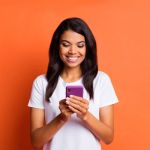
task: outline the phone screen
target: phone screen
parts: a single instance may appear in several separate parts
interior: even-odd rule
[[[66,97],[69,97],[71,95],[80,96],[78,97],[83,97],[83,87],[81,86],[66,86]]]

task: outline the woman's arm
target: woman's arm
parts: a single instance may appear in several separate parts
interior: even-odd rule
[[[60,101],[60,105],[59,106],[61,113],[49,123],[46,126],[44,123],[44,109],[33,108],[32,107],[30,112],[31,124],[31,132],[30,130],[31,136],[31,140],[32,144],[35,148],[39,148],[49,141],[49,140],[53,139],[52,138],[55,134],[64,124],[70,117],[72,113],[68,108],[65,102],[65,100],[61,100],[63,101]]]
[[[113,141],[114,131],[113,114],[113,105],[109,106],[107,106],[102,108],[101,107],[99,112],[100,120],[96,119],[90,112],[87,112],[87,115],[84,121],[88,127],[94,134],[98,139],[103,141],[104,143],[109,144]]]
[[[69,105],[69,107],[73,112],[77,113],[77,116],[84,121],[84,122],[91,131],[98,139],[103,141],[104,143],[108,144],[112,142],[114,133],[114,126],[113,119],[114,121],[113,114],[113,105],[108,106],[101,108],[100,107],[99,114],[100,120],[99,120],[88,111],[88,101],[82,98],[76,96],[71,96],[73,97],[69,98],[70,99],[65,102]]]
[[[31,108],[31,139],[32,145],[36,148],[40,148],[45,143],[49,141],[53,136],[61,127],[64,123],[59,114],[54,120],[52,120],[49,124],[45,125],[44,124],[44,111],[43,109]]]

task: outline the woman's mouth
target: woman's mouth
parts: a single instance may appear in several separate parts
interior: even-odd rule
[[[68,62],[75,63],[78,59],[80,57],[76,56],[68,56],[66,57]]]

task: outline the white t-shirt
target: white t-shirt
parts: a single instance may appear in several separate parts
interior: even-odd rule
[[[51,141],[50,141],[44,145],[43,150],[101,150],[101,146],[99,141],[98,140],[94,135],[76,115],[77,114],[73,114],[70,120],[62,126],[59,130],[54,136]],[[45,101],[45,97],[46,87],[48,83],[46,79],[45,74],[41,75],[40,75],[34,80],[32,88],[31,95],[28,105],[30,107],[32,107],[41,109],[45,109],[45,121],[47,125],[51,120],[53,120],[59,113],[60,115],[59,105],[59,101],[63,99],[65,99],[65,91],[66,85],[81,85],[83,86],[82,82],[82,78],[81,78],[77,81],[69,83],[66,83],[59,75],[58,83],[50,99],[50,102]],[[89,96],[89,95],[84,87],[83,93],[83,97],[89,101],[89,112],[91,112],[98,120],[99,118],[99,109],[102,107],[117,103],[118,99],[116,95],[110,79],[108,75],[102,71],[98,71],[98,73],[94,80],[93,84],[94,92],[94,99],[89,100]]]

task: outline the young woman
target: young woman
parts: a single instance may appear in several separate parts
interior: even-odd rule
[[[31,109],[31,140],[34,147],[39,148],[43,146],[43,150],[101,150],[100,140],[107,144],[112,142],[114,134],[113,104],[117,103],[118,100],[110,79],[108,75],[102,71],[98,71],[96,51],[96,41],[91,31],[86,23],[81,18],[68,18],[60,23],[53,35],[49,51],[49,61],[47,73],[40,75],[34,80],[32,88],[31,95],[28,105]],[[78,85],[83,86],[83,97],[71,95],[70,97],[66,97],[66,85]]]

